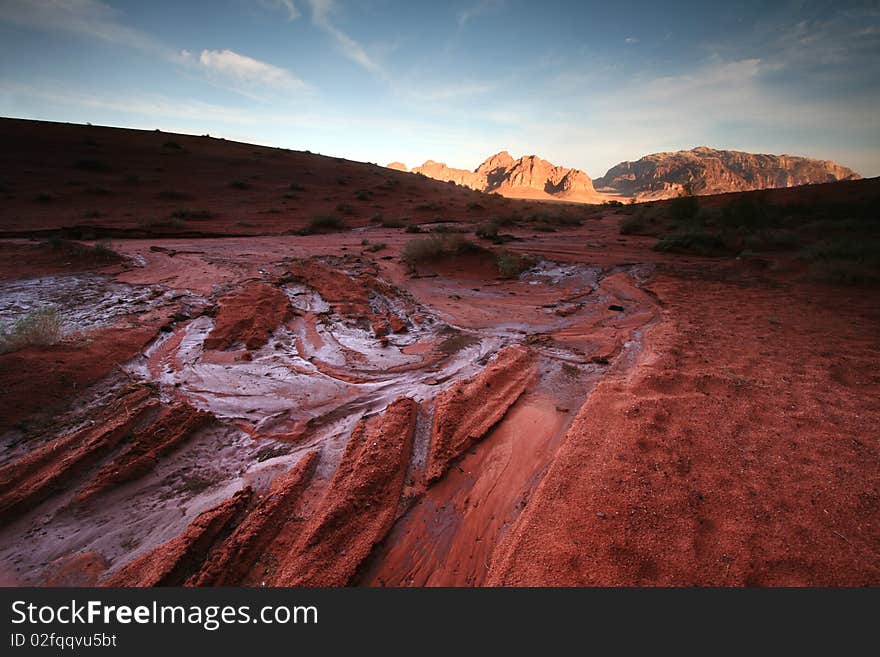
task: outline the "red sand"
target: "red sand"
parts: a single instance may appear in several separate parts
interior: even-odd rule
[[[292,316],[292,310],[285,294],[277,288],[263,283],[249,283],[241,289],[219,299],[214,327],[205,341],[205,349],[223,350],[239,342],[248,349],[256,349],[264,345],[276,328]]]
[[[274,586],[342,586],[348,583],[357,569],[373,548],[385,535],[395,519],[411,451],[417,406],[412,400],[403,398],[391,403],[383,416],[360,422],[354,430],[330,487],[321,505],[304,527],[292,551],[284,556]]]
[[[437,397],[426,478],[428,483],[433,483],[442,477],[453,460],[460,456],[476,442],[483,438],[491,427],[496,424],[519,397],[534,374],[529,350],[515,345],[506,349],[475,378],[458,383]]]
[[[198,137],[0,120],[7,192],[0,224],[0,252],[18,257],[0,268],[0,282],[86,272],[117,284],[158,287],[150,305],[110,299],[124,310],[112,324],[67,336],[61,344],[0,354],[0,578],[11,583],[160,585],[880,585],[880,375],[880,300],[873,290],[819,284],[794,253],[714,259],[654,252],[655,238],[619,234],[622,210],[501,199],[370,165]],[[369,220],[376,213],[410,225],[444,219],[469,227],[495,217],[555,211],[584,222],[541,233],[527,220],[502,229],[517,237],[503,247],[545,260],[520,278],[499,279],[491,251],[411,272],[399,256],[413,234]],[[877,179],[763,193],[768,202],[876,199]],[[42,243],[52,230],[72,238],[111,235],[122,260],[100,261],[88,249]],[[339,213],[353,230],[310,236],[296,235],[316,214]],[[703,198],[704,205],[723,205],[738,195]]]

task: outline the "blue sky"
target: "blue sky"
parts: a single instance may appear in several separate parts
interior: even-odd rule
[[[533,153],[597,177],[618,162],[651,153],[700,145],[833,159],[869,177],[880,173],[880,2],[729,2],[714,7],[705,2],[573,2],[502,0],[431,2],[384,0],[216,0],[210,1],[0,0],[0,115],[165,130],[211,135],[381,163],[399,159],[411,167],[430,158],[469,170],[502,148],[516,156]]]

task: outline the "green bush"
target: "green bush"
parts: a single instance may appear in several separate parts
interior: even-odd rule
[[[792,231],[777,229],[764,229],[748,235],[743,240],[743,248],[753,251],[782,251],[791,250],[797,248],[800,241],[797,234]]]
[[[306,227],[299,233],[305,235],[345,230],[347,226],[342,218],[336,215],[318,215],[312,219]]]
[[[644,212],[637,212],[637,213],[627,217],[620,221],[619,232],[624,235],[645,235],[651,233],[651,225]]]
[[[204,220],[213,218],[214,214],[208,210],[200,210],[181,209],[174,211],[171,215],[172,218],[176,218],[182,220]]]
[[[411,240],[405,244],[402,253],[402,260],[411,266],[437,259],[444,256],[452,256],[482,250],[459,234],[432,234],[425,237]]]
[[[494,240],[498,237],[499,225],[493,222],[486,222],[478,225],[474,232],[476,236],[482,239]]]
[[[31,346],[47,346],[57,343],[61,337],[61,322],[55,309],[47,308],[32,312],[9,326],[0,324],[0,353],[7,353]]]
[[[805,255],[811,262],[811,271],[818,279],[835,284],[873,286],[880,285],[880,241],[873,239],[859,239],[841,238],[817,245],[807,251]]]
[[[680,196],[672,201],[669,205],[669,209],[670,217],[677,223],[682,224],[692,222],[697,216],[699,209],[699,204],[696,196]]]
[[[496,256],[496,266],[500,275],[506,278],[513,278],[533,267],[535,263],[535,259],[531,256],[511,252],[506,250],[501,250]]]
[[[767,206],[750,195],[743,195],[734,200],[722,210],[722,219],[725,227],[739,228],[751,231],[767,224],[769,220],[769,214]]]
[[[723,255],[731,252],[731,247],[721,235],[700,231],[677,233],[663,237],[654,247],[655,251],[699,255],[708,256]]]

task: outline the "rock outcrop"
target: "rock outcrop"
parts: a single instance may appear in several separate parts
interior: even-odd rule
[[[717,150],[706,147],[698,147],[691,150],[650,154],[634,162],[623,162],[613,167],[602,177],[594,180],[597,190],[647,200],[673,197],[688,192],[701,195],[784,187],[857,179],[859,175],[853,171],[830,161],[785,155],[754,154],[740,151]]]
[[[438,180],[454,183],[484,192],[494,192],[508,197],[519,198],[557,199],[570,201],[601,202],[609,198],[597,193],[589,176],[580,170],[557,166],[533,154],[515,159],[506,151],[502,151],[488,158],[473,171],[448,167],[445,163],[429,160],[411,171]],[[389,168],[400,170],[400,162],[388,164]]]

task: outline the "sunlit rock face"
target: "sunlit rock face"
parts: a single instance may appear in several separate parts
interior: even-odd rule
[[[594,189],[592,181],[588,175],[580,170],[558,166],[535,155],[529,155],[515,159],[506,151],[502,151],[488,158],[473,171],[449,167],[444,163],[429,160],[411,171],[435,179],[454,183],[484,192],[493,192],[512,197],[543,198],[556,198],[568,200],[593,202],[602,200],[602,196]],[[388,168],[398,168],[398,163],[391,163]]]
[[[705,147],[698,147],[691,150],[651,154],[633,162],[623,162],[613,167],[602,177],[595,180],[596,187],[600,190],[643,199],[659,199],[673,197],[687,191],[696,194],[709,194],[783,187],[857,179],[859,175],[852,170],[830,161],[783,155],[755,154],[737,151],[718,150]]]

